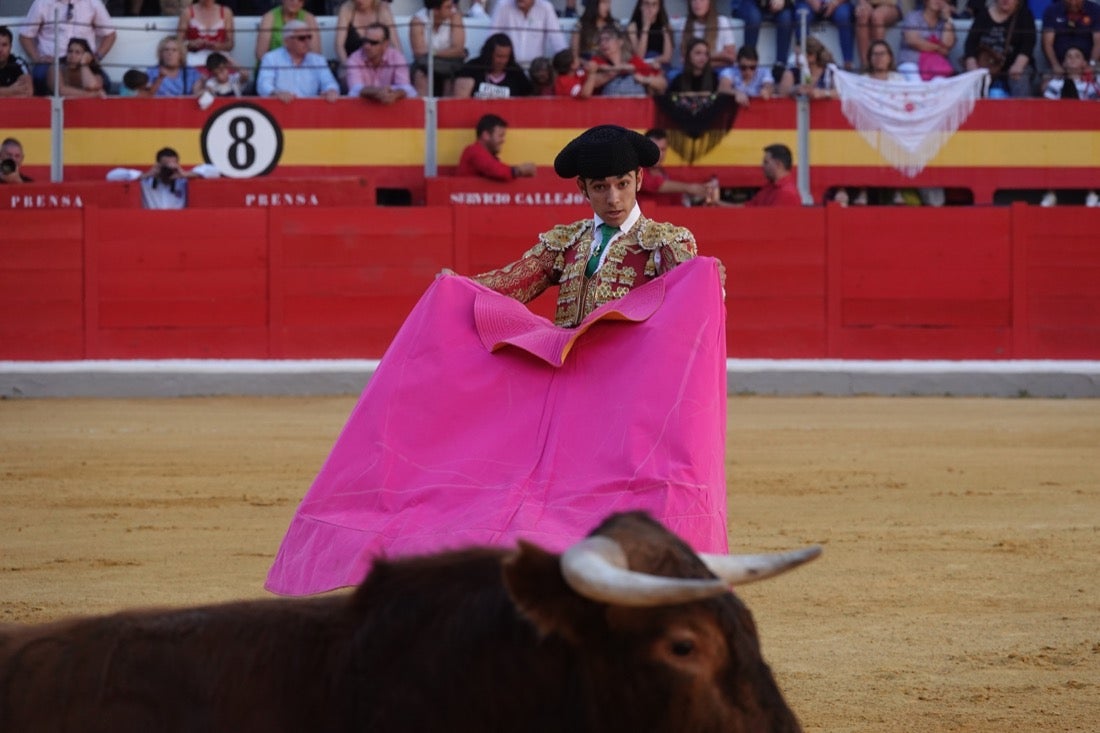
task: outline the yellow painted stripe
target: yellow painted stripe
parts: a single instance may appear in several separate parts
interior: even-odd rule
[[[927,167],[1005,167],[1100,168],[1100,133],[1093,131],[963,131],[951,136]],[[404,129],[285,129],[282,165],[353,166],[422,166],[424,161],[424,137]],[[167,145],[179,150],[184,166],[201,162],[198,131],[192,128],[134,129],[71,128],[66,131],[64,146],[65,165],[144,166],[158,149]],[[825,130],[810,133],[811,164],[818,166],[876,167],[889,165],[857,132],[849,130]],[[796,150],[795,130],[732,130],[722,143],[696,164],[707,166],[759,166],[764,146],[782,142]],[[511,162],[532,161],[541,166],[550,166],[562,145],[582,130],[509,129],[502,159]],[[49,164],[50,136],[46,129],[13,129],[7,133],[23,141],[28,164]],[[439,165],[456,165],[462,149],[473,140],[473,131],[441,130],[438,139]],[[671,167],[683,163],[671,150],[667,162]]]

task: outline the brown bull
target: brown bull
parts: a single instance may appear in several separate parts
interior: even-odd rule
[[[3,733],[233,731],[353,731],[366,733],[607,732],[688,733],[794,732],[800,730],[760,653],[756,631],[748,609],[729,591],[729,584],[770,576],[817,556],[818,548],[773,556],[702,558],[645,514],[611,516],[590,537],[559,556],[524,543],[515,551],[475,549],[377,564],[355,592],[308,599],[275,599],[178,610],[126,612],[0,632],[0,729]]]

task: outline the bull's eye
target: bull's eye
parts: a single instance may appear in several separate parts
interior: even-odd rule
[[[695,646],[694,642],[690,640],[679,640],[673,642],[671,646],[672,653],[676,656],[685,657],[690,655],[694,652]]]

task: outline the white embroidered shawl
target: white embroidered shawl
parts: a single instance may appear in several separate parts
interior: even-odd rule
[[[835,84],[842,102],[842,110],[846,118],[868,143],[879,152],[886,161],[910,178],[918,174],[971,113],[989,74],[984,68],[948,78],[938,78],[932,81],[883,81],[833,68]]]

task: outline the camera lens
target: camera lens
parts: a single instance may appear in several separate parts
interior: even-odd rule
[[[14,160],[10,159],[5,159],[2,161],[0,161],[0,172],[5,175],[13,174],[16,170],[16,164]]]

